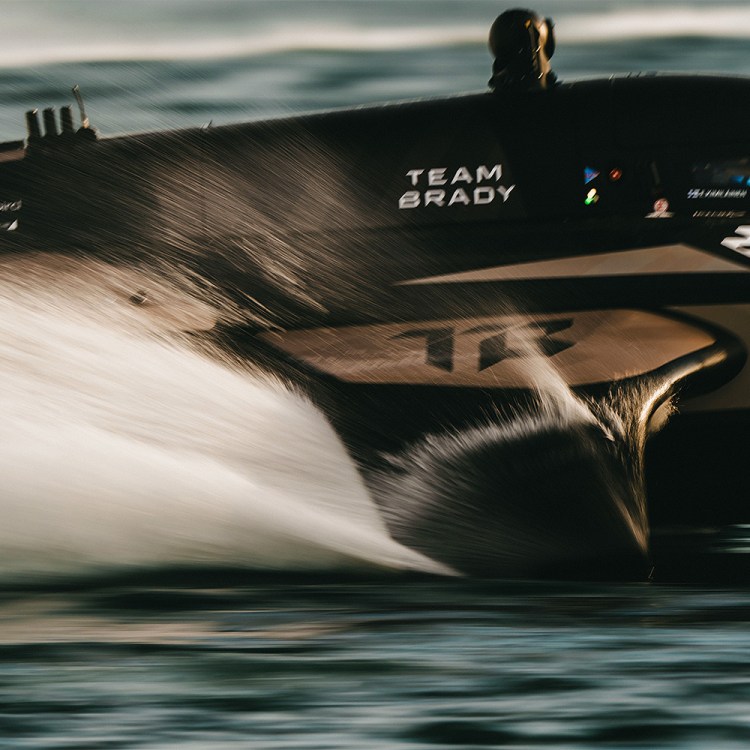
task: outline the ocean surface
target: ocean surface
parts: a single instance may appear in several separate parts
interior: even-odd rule
[[[393,541],[329,424],[305,399],[265,375],[232,368],[151,336],[185,319],[211,326],[210,313],[164,279],[149,279],[167,305],[145,317],[123,297],[140,279],[106,274],[95,262],[70,265],[41,257],[0,259],[0,712],[0,749],[138,750],[492,748],[745,750],[750,742],[750,527],[695,530],[692,541],[660,539],[652,579],[631,585],[467,580]],[[0,140],[22,139],[25,110],[72,103],[71,86],[80,85],[92,123],[103,135],[273,117],[297,112],[483,90],[491,70],[486,31],[504,5],[477,0],[199,0],[3,0],[0,54]],[[558,47],[552,65],[562,79],[656,70],[750,74],[750,8],[746,2],[626,2],[549,0],[536,8],[556,21]]]
[[[92,123],[104,134],[225,123],[305,111],[408,98],[429,97],[484,89],[491,70],[486,37],[493,18],[510,5],[482,0],[222,0],[2,0],[3,44],[0,50],[0,138],[24,138],[23,112],[27,109],[71,103],[70,87],[77,83],[85,94]],[[750,72],[750,9],[745,2],[711,2],[580,0],[550,0],[538,11],[555,19],[558,45],[552,64],[562,79],[643,71],[694,71],[746,74]]]

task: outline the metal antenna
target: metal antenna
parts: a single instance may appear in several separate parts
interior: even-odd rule
[[[80,114],[81,124],[83,128],[88,129],[90,126],[89,120],[86,114],[83,99],[80,90],[79,86],[77,84],[73,86],[72,91],[78,105]]]

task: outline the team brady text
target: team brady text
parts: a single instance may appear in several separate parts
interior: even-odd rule
[[[410,209],[429,206],[442,207],[461,205],[487,205],[497,200],[505,203],[509,198],[516,185],[500,184],[504,172],[501,164],[489,165],[480,165],[473,169],[463,166],[453,170],[442,167],[412,169],[405,173],[412,189],[403,193],[399,200],[399,209]]]

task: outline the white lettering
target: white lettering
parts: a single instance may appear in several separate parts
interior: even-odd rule
[[[415,187],[418,183],[418,177],[424,173],[424,169],[414,169],[407,172],[406,174],[411,180],[411,184]]]
[[[487,186],[482,187],[477,187],[474,191],[474,205],[485,205],[491,203],[495,197],[495,189]]]
[[[459,167],[450,183],[455,184],[458,182],[463,182],[469,184],[473,183],[473,179],[470,172],[467,168],[462,166],[463,167]]]
[[[750,257],[750,225],[746,225],[740,226],[735,230],[737,236],[724,238],[721,244],[726,247],[745,256]]]
[[[506,203],[517,185],[499,184],[504,171],[502,164],[484,164],[474,167],[460,166],[455,168],[451,167],[429,167],[408,170],[405,174],[414,189],[409,189],[402,194],[398,201],[400,209],[412,209],[431,205],[442,208],[448,206],[480,206],[492,204],[499,196],[502,203]],[[454,187],[447,189],[431,189],[449,184]],[[475,185],[473,191],[469,186]],[[479,185],[480,181],[486,184]]]
[[[429,170],[428,175],[428,182],[430,186],[434,186],[445,185],[447,181],[445,177],[446,168],[435,168]]]
[[[713,199],[729,199],[746,198],[748,193],[746,189],[697,189],[689,189],[686,196],[690,199],[698,199],[702,198]]]
[[[493,175],[496,182],[502,177],[502,165],[498,164],[489,169],[484,165],[477,167],[476,180],[478,182],[487,181],[493,178]]]
[[[420,204],[420,193],[417,191],[408,191],[403,194],[399,200],[399,209],[410,209],[418,207]]]
[[[694,211],[692,215],[695,218],[741,218],[746,215],[746,211],[718,210],[714,211],[706,210],[701,210],[697,211]]]
[[[429,205],[433,203],[440,207],[444,207],[445,191],[441,190],[429,190],[424,193],[424,204],[425,206]]]
[[[459,203],[466,205],[470,205],[471,201],[468,195],[464,189],[460,188],[453,193],[448,203],[449,206]]]

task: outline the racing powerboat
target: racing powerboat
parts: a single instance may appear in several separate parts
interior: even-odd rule
[[[233,310],[200,336],[284,378],[313,398],[335,426],[398,538],[463,571],[526,575],[647,558],[649,529],[741,523],[749,518],[750,477],[744,466],[750,427],[750,139],[746,124],[750,79],[699,75],[638,75],[558,83],[549,65],[555,44],[552,22],[529,11],[509,11],[498,18],[490,34],[495,63],[488,92],[343,110],[233,125],[100,138],[89,124],[79,95],[81,123],[74,126],[72,109],[28,111],[26,139],[0,145],[0,247],[5,255],[46,252],[183,275],[211,304]],[[149,305],[148,290],[133,289],[132,305]]]

